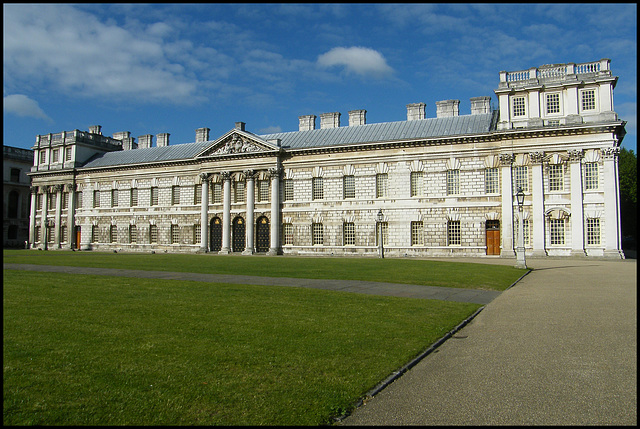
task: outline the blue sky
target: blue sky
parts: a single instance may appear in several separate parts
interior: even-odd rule
[[[341,125],[348,125],[348,110],[367,109],[367,124],[406,120],[406,104],[424,102],[427,106],[427,117],[435,117],[436,100],[460,99],[460,114],[470,114],[469,97],[491,96],[494,108],[500,70],[515,71],[552,63],[581,63],[610,58],[613,75],[620,76],[614,94],[615,109],[621,119],[628,122],[623,146],[636,152],[637,116],[637,4],[350,4],[71,4],[4,4],[3,109],[3,144],[30,149],[38,135],[102,125],[103,135],[129,130],[134,138],[144,134],[170,133],[170,144],[194,142],[196,128],[209,127],[212,140],[232,129],[236,121],[246,122],[246,130],[258,134],[298,130],[298,116],[314,114],[320,127],[320,113],[341,112]]]

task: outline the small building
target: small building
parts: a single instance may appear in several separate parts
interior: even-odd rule
[[[31,179],[28,175],[33,164],[33,151],[9,146],[3,146],[3,248],[24,248],[28,239],[29,227],[29,213]]]
[[[596,62],[546,65],[521,71],[500,72],[497,90],[498,110],[491,109],[491,96],[472,97],[469,115],[460,115],[460,100],[436,101],[435,116],[428,117],[426,103],[408,103],[406,121],[367,124],[365,109],[348,111],[348,126],[341,126],[341,112],[321,113],[319,129],[314,114],[299,115],[299,130],[262,135],[249,132],[241,121],[223,135],[211,138],[207,127],[195,130],[195,142],[169,145],[169,133],[132,137],[129,131],[115,133],[110,137],[102,135],[101,127],[37,136],[31,173],[33,183],[29,241],[33,248],[97,250],[335,255],[376,255],[380,239],[388,256],[496,256],[513,258],[520,216],[514,195],[520,188],[525,195],[521,227],[527,256],[576,256],[623,258],[620,233],[620,206],[617,159],[626,124],[614,112],[613,93],[618,78],[612,75],[608,58]]]

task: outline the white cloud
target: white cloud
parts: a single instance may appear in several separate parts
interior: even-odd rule
[[[386,62],[385,58],[377,51],[369,48],[359,47],[337,47],[319,56],[316,63],[321,67],[326,68],[336,66],[344,66],[348,73],[353,73],[364,76],[375,76],[380,77],[393,74],[393,70]]]
[[[22,94],[14,94],[3,97],[3,109],[4,113],[13,114],[23,117],[33,117],[39,119],[43,119],[53,124],[53,121],[39,106],[38,102]]]

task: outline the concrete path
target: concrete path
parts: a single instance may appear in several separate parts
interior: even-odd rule
[[[534,270],[514,287],[504,292],[489,304],[471,322],[410,370],[344,419],[341,425],[637,425],[637,260],[612,261],[575,259],[535,259],[527,262]],[[493,260],[488,263],[514,263],[507,261]]]
[[[394,296],[425,299],[433,299],[468,303],[487,304],[502,293],[497,291],[400,284],[380,282],[345,280],[330,280],[250,276],[153,271],[101,268],[79,267],[4,263],[4,269],[9,269],[99,275],[198,281],[222,283],[302,287],[377,295]]]

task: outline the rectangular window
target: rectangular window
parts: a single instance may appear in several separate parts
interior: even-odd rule
[[[178,225],[174,224],[172,225],[171,226],[171,232],[170,230],[171,236],[171,244],[179,244],[180,240],[180,230]]]
[[[119,198],[118,189],[112,189],[111,194],[111,206],[114,207],[118,207],[119,203],[118,198]]]
[[[37,242],[41,242],[41,228],[40,226],[36,226],[35,229],[35,241]]]
[[[154,244],[158,242],[158,227],[155,225],[150,225],[149,231],[150,243],[154,243]]]
[[[71,161],[72,155],[72,148],[70,147],[66,148],[65,149],[65,161]]]
[[[98,226],[96,225],[92,225],[91,236],[91,242],[93,243],[97,243],[99,239],[99,236],[98,231],[99,233]]]
[[[499,183],[498,168],[485,168],[485,193],[490,194],[499,193]]]
[[[293,225],[290,223],[284,223],[283,226],[283,244],[286,245],[292,245],[294,244],[293,239]]]
[[[380,231],[382,234],[382,240],[383,246],[388,244],[389,240],[388,239],[388,223],[386,222],[377,222],[376,225],[376,246],[380,245],[379,244],[380,236]]]
[[[77,191],[76,194],[76,200],[77,208],[82,208],[83,206],[83,192],[81,191]]]
[[[345,222],[343,225],[343,242],[345,246],[350,245],[355,245],[355,224],[351,222]]]
[[[595,101],[595,90],[585,90],[581,92],[581,104],[582,110],[593,110],[596,108]]]
[[[194,204],[197,205],[201,204],[202,202],[202,186],[201,184],[198,184],[194,185]]]
[[[564,245],[565,241],[565,219],[550,219],[550,245]]]
[[[54,193],[49,193],[48,196],[48,210],[55,210],[56,206],[56,194]]]
[[[56,226],[52,226],[54,227],[47,228],[47,242],[54,242],[55,238],[55,232]]]
[[[423,171],[417,172],[411,172],[410,177],[410,193],[411,197],[417,197],[423,195]]]
[[[179,205],[180,203],[180,187],[178,186],[172,186],[172,205]]]
[[[518,188],[520,188],[524,191],[528,191],[528,166],[518,166],[513,168],[514,180],[514,194],[516,193]]]
[[[525,107],[525,97],[513,97],[512,101],[513,103],[513,115],[514,117],[521,116],[525,116],[526,112]]]
[[[113,243],[117,242],[117,226],[115,225],[111,225],[110,228],[110,242]]]
[[[550,164],[549,167],[549,191],[563,191],[563,164]]]
[[[212,203],[215,204],[221,204],[222,202],[222,184],[220,183],[214,183],[212,187]]]
[[[324,198],[323,193],[323,178],[321,177],[315,177],[313,178],[312,179],[312,199],[315,200],[322,199]]]
[[[159,197],[159,192],[158,187],[151,187],[150,192],[150,205],[152,206],[156,206],[158,205]]]
[[[129,243],[135,244],[136,242],[137,244],[137,227],[134,225],[130,225],[129,228]]]
[[[42,210],[42,195],[44,194],[36,194],[36,209],[38,210]]]
[[[424,238],[423,221],[415,221],[411,223],[411,246],[420,246],[424,245]]]
[[[132,207],[136,207],[138,204],[138,189],[136,188],[131,188],[130,191],[130,206]]]
[[[93,207],[95,208],[99,208],[100,206],[100,192],[99,190],[95,190],[93,194]]]
[[[600,238],[600,218],[587,218],[587,245],[601,245]]]
[[[59,151],[60,150],[56,149],[52,151],[52,162],[55,163],[59,162]]]
[[[459,170],[447,170],[446,179],[446,185],[447,195],[454,195],[459,194]]]
[[[68,209],[69,192],[63,192],[61,196],[61,209],[65,210]]]
[[[245,182],[243,181],[237,181],[239,182],[235,182],[234,186],[235,192],[235,203],[240,203],[245,202]]]
[[[261,202],[269,201],[270,197],[269,199],[270,184],[268,180],[261,180],[263,181],[258,181],[258,201]]]
[[[286,201],[290,201],[294,199],[294,191],[293,180],[291,179],[285,179],[284,182],[284,200]]]
[[[16,168],[11,168],[10,175],[10,181],[13,182],[20,182],[20,169]]]
[[[381,173],[376,175],[376,198],[386,198],[388,195],[388,173]]]
[[[598,173],[599,171],[597,163],[584,163],[585,173],[585,190],[594,190],[598,189]]]
[[[68,232],[67,227],[66,225],[62,225],[60,231],[61,239],[61,243],[68,243]]]
[[[324,244],[323,233],[323,224],[321,223],[313,223],[312,226],[312,244],[315,245],[322,245]]]
[[[547,94],[546,97],[546,110],[547,114],[551,114],[560,113],[560,94],[556,93],[552,94]]]
[[[40,164],[45,164],[46,162],[46,151],[42,150],[41,152],[40,150]]]
[[[448,245],[461,245],[461,234],[460,221],[448,221],[447,226],[447,233]]]
[[[351,198],[355,198],[355,177],[352,175],[347,175],[343,176],[343,197],[344,199]]]
[[[194,230],[194,243],[192,244],[197,244],[201,243],[201,225],[197,224],[196,224],[193,226]]]

